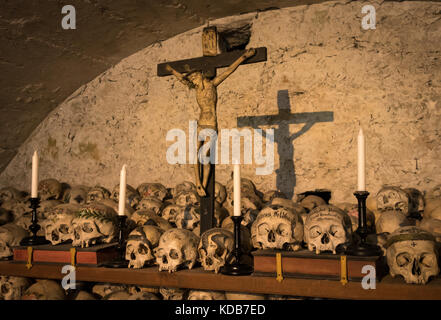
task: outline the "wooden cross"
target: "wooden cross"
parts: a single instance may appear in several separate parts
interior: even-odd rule
[[[203,57],[163,63],[157,65],[157,76],[168,76],[173,74],[166,68],[167,64],[179,73],[187,73],[196,70],[201,71],[207,79],[216,77],[216,69],[230,66],[234,62],[248,50],[236,50],[219,54],[216,54],[217,44],[217,37],[215,27],[204,28],[202,40],[203,44]],[[205,197],[201,197],[200,208],[201,219],[200,220],[200,234],[209,229],[215,227],[214,221],[215,181],[215,165],[210,163],[210,170]],[[267,51],[265,47],[255,48],[256,51],[254,55],[243,62],[242,64],[247,64],[265,61],[267,60]]]
[[[276,125],[279,127],[274,131],[274,141],[278,144],[279,164],[279,169],[276,170],[276,185],[277,189],[283,192],[291,199],[294,194],[294,189],[296,182],[294,163],[294,152],[293,141],[301,135],[308,131],[315,123],[322,122],[333,122],[333,112],[326,111],[316,112],[291,113],[291,109],[288,90],[279,90],[277,96],[279,113],[274,115],[250,116],[239,117],[237,121],[239,127],[248,127],[259,128],[259,126]],[[290,135],[289,125],[305,123],[302,129],[295,133]],[[282,180],[282,174],[286,178]],[[296,94],[303,94],[302,91]],[[262,130],[262,134],[266,133]]]

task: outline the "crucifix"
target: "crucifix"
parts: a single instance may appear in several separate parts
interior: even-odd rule
[[[201,130],[206,129],[213,129],[217,134],[217,115],[216,111],[217,97],[217,87],[242,64],[246,64],[264,61],[267,59],[266,48],[264,47],[254,49],[242,50],[238,50],[217,54],[217,35],[215,27],[204,28],[202,39],[203,57],[189,59],[158,64],[157,69],[157,76],[163,76],[174,75],[179,81],[191,89],[195,89],[197,102],[200,109],[200,116],[198,122],[198,135]],[[197,151],[195,168],[195,183],[197,191],[201,198],[200,207],[201,220],[200,225],[200,233],[214,227],[214,208],[215,194],[214,190],[215,182],[215,164],[211,163],[205,164],[200,164],[199,155]],[[216,75],[216,68],[226,68],[220,75]],[[205,141],[198,141],[198,151]],[[210,144],[215,144],[217,141],[210,141]]]
[[[239,117],[237,121],[239,127],[243,127],[250,126],[254,128],[259,128],[259,126],[272,125],[277,125],[278,127],[274,132],[274,141],[278,144],[279,164],[279,169],[276,170],[276,185],[277,189],[283,192],[291,199],[294,194],[294,189],[296,182],[294,164],[294,152],[293,141],[301,135],[308,131],[315,123],[322,122],[333,122],[333,112],[326,111],[316,112],[291,113],[291,109],[288,90],[279,90],[277,98],[278,104],[278,114],[273,115],[251,116],[247,116]],[[305,124],[297,133],[290,134],[289,124]],[[303,94],[303,92],[298,92],[295,94]],[[286,178],[282,180],[282,174]],[[261,130],[263,136],[265,131]]]

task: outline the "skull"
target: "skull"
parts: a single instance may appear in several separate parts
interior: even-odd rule
[[[27,231],[28,231],[30,226],[32,223],[32,214],[31,212],[27,212],[13,222],[20,227]],[[40,226],[40,228],[37,232],[37,236],[45,236],[45,232],[44,228],[45,224],[45,219],[39,219],[38,222]]]
[[[213,228],[204,232],[201,236],[198,249],[200,261],[204,270],[219,272],[220,268],[226,264],[232,262],[232,252],[234,248],[234,237],[233,233],[225,229],[219,228]]]
[[[186,229],[192,231],[197,235],[199,235],[200,229],[200,208],[193,205],[187,205],[184,210],[182,210],[177,214],[176,219],[176,226],[179,228]]]
[[[315,250],[316,254],[325,251],[331,251],[334,255],[339,248],[340,247],[347,244],[351,239],[351,220],[347,214],[342,210],[332,205],[322,205],[312,210],[306,218],[305,226],[304,230],[305,234],[305,241],[310,251]]]
[[[75,246],[88,247],[95,244],[102,243],[110,243],[115,238],[117,230],[116,228],[117,222],[117,214],[112,208],[98,203],[94,203],[81,207],[80,209],[75,215],[74,219],[72,221],[72,229],[73,231],[71,236],[73,241],[71,245]]]
[[[115,200],[107,199],[103,199],[97,202],[112,208],[116,212],[120,211],[119,210],[119,203],[114,201]],[[130,207],[126,202],[124,214],[129,218],[130,218],[134,211],[132,207]]]
[[[170,204],[165,207],[164,208],[161,213],[162,218],[166,219],[169,222],[174,225],[176,225],[176,217],[179,213],[185,209],[186,208],[175,204]]]
[[[199,206],[200,202],[200,198],[197,192],[193,191],[183,191],[177,195],[174,199],[175,204],[185,207],[189,205]]]
[[[72,235],[73,229],[71,228],[72,222],[77,212],[80,211],[81,206],[74,204],[62,204],[57,206],[53,209],[48,217],[44,222],[45,238],[51,242],[53,246],[54,245],[68,241],[72,239]]]
[[[131,294],[128,300],[159,300],[159,298],[154,294],[150,292],[137,292],[139,293],[135,293]]]
[[[426,204],[424,212],[424,218],[432,218],[441,220],[441,198],[435,198],[437,199],[429,198],[426,200]]]
[[[89,204],[93,202],[98,202],[104,199],[109,199],[110,197],[110,193],[106,188],[99,186],[95,186],[88,191],[87,195],[86,204]]]
[[[96,299],[91,293],[82,290],[77,293],[75,298],[73,299],[76,300],[84,301],[87,300],[96,300]]]
[[[58,181],[55,179],[47,179],[39,182],[38,188],[38,192],[39,196],[42,201],[47,200],[56,200],[61,198],[62,192],[62,184]]]
[[[407,216],[409,215],[409,207],[410,201],[408,193],[404,190],[399,187],[385,186],[378,192],[376,196],[377,204],[377,210],[381,211],[390,210],[398,210],[402,212]]]
[[[73,204],[77,204],[81,205],[86,204],[87,196],[88,193],[90,188],[85,186],[79,185],[81,186],[75,186],[67,190],[64,197],[64,202]]]
[[[128,268],[134,268],[138,269],[151,264],[156,260],[153,254],[153,249],[158,246],[160,237],[164,231],[156,226],[148,225],[144,225],[146,226],[138,227],[132,231],[129,235],[126,247],[126,260],[129,260]]]
[[[25,292],[22,298],[24,300],[65,300],[66,296],[64,291],[62,287],[56,282],[52,280],[40,280],[40,279],[28,288]]]
[[[7,187],[0,189],[0,204],[8,200],[12,200],[23,201],[23,197],[24,197],[23,193],[12,187]]]
[[[222,223],[229,215],[229,213],[227,209],[223,207],[217,202],[215,200],[214,207],[214,222],[216,227],[220,227]]]
[[[409,226],[410,222],[404,214],[401,211],[389,210],[387,211],[381,212],[380,216],[375,225],[376,227],[376,244],[378,244],[385,254],[386,250],[385,246],[388,239],[392,233],[400,227]]]
[[[252,194],[256,194],[256,188],[253,182],[250,180],[246,178],[241,178],[241,193]],[[233,186],[234,188],[234,181],[235,180],[231,179],[227,182],[226,188],[227,194],[227,196],[230,202],[232,202],[234,197]]]
[[[169,288],[161,287],[159,290],[159,291],[163,298],[163,300],[184,300],[188,293],[188,289],[180,288]]]
[[[300,201],[300,205],[305,208],[307,212],[309,212],[313,210],[315,208],[322,205],[326,205],[326,201],[322,198],[318,196],[314,195],[308,195]]]
[[[37,208],[38,219],[40,219],[42,220],[47,218],[53,209],[54,208],[59,205],[63,204],[63,202],[59,200],[46,200],[40,202],[40,206],[41,207]],[[29,214],[30,214],[30,212],[26,213]]]
[[[1,207],[0,208],[0,226],[11,222],[14,220],[14,216],[12,212],[5,209]]]
[[[441,220],[437,219],[429,218],[423,218],[420,222],[418,226],[422,229],[427,231],[431,233],[435,236],[437,242],[441,242]]]
[[[27,201],[21,201],[10,199],[12,200],[7,200],[2,203],[1,207],[8,211],[12,212],[14,219],[15,220],[19,218],[25,214],[26,212],[30,211],[30,203]]]
[[[272,201],[274,198],[278,198],[287,199],[286,195],[284,193],[277,190],[272,190],[265,192],[263,196],[263,202],[267,203]]]
[[[408,226],[397,229],[390,237],[386,245],[387,249],[387,261],[389,268],[390,275],[393,277],[399,275],[403,276],[406,283],[421,284],[426,284],[431,276],[436,276],[439,274],[438,257],[438,252],[435,245],[435,240],[432,234],[420,228],[412,226]]]
[[[196,192],[196,187],[193,183],[188,181],[185,181],[181,183],[175,186],[176,187],[172,189],[171,193],[173,198],[174,198],[179,194],[184,191],[192,191]]]
[[[158,200],[157,198],[151,197],[145,197],[147,198],[142,198],[139,202],[137,206],[137,210],[150,210],[154,211],[157,215],[159,215],[162,209],[163,205],[162,201]]]
[[[105,300],[129,300],[131,294],[126,291],[122,290],[120,291],[114,291],[106,295],[101,299]]]
[[[172,227],[168,221],[161,217],[151,210],[136,210],[138,211],[134,212],[130,219],[138,226],[151,225],[157,226],[163,230],[165,231],[171,229]]]
[[[114,292],[123,291],[127,291],[127,286],[121,284],[103,283],[97,283],[99,284],[95,284],[92,288],[92,293],[102,298]]]
[[[259,213],[251,228],[251,238],[254,247],[260,249],[275,249],[292,250],[296,251],[300,249],[301,242],[303,241],[303,224],[301,216],[296,212],[288,208],[280,206],[271,205],[262,209]]]
[[[225,294],[226,293],[218,291],[200,290],[190,290],[188,295],[188,299],[186,300],[224,300],[226,299]]]
[[[358,219],[358,204],[346,203],[337,203],[339,204],[335,204],[335,206],[346,212],[349,216],[352,222],[352,231],[355,232],[358,228],[359,224]],[[366,209],[366,223],[368,230],[369,234],[370,233],[374,232],[375,220],[375,216],[373,212],[368,209]]]
[[[128,185],[126,185],[126,206],[133,207],[134,204],[139,202],[138,196],[139,197],[138,193],[132,186]],[[110,198],[111,199],[117,203],[119,203],[119,196],[120,186],[118,183],[113,189]]]
[[[192,269],[198,259],[198,252],[197,248],[200,238],[190,231],[185,229],[175,229],[166,230],[161,236],[158,247],[154,249],[154,253],[157,263],[159,266],[159,271],[165,271],[174,272],[178,270],[178,268],[185,268]]]
[[[13,223],[9,223],[0,227],[0,259],[7,258],[11,257],[13,255],[13,251],[12,247],[20,245],[20,241],[28,235],[27,231],[21,227]]]
[[[225,292],[226,299],[229,300],[265,300],[266,298],[267,297],[263,294],[255,294],[240,292]]]
[[[25,291],[31,284],[31,280],[27,278],[22,277],[8,276],[0,276],[0,300],[20,300],[22,296]]]
[[[138,186],[137,190],[141,198],[153,197],[154,198],[162,202],[166,197],[168,193],[166,187],[159,183],[144,183],[139,186]]]
[[[225,201],[227,196],[225,186],[220,183],[216,181],[215,184],[215,191],[214,193],[215,199],[218,203],[222,205]]]

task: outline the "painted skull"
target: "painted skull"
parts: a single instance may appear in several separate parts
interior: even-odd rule
[[[399,275],[403,276],[406,283],[419,284],[426,284],[430,277],[439,275],[438,257],[438,253],[433,235],[426,231],[420,228],[412,226],[406,226],[398,229],[391,235],[387,243],[387,262],[389,267],[389,271],[392,277]]]
[[[215,200],[221,205],[225,202],[227,195],[225,186],[220,183],[216,181],[215,184],[215,190],[214,194],[215,196]]]
[[[86,204],[90,204],[94,202],[98,202],[105,199],[109,199],[110,197],[110,192],[106,188],[99,186],[95,186],[88,191],[87,195]]]
[[[139,203],[139,195],[137,191],[131,186],[130,185],[126,185],[126,205],[130,207],[133,207],[134,205]],[[119,203],[119,196],[120,186],[118,183],[113,189],[109,199],[111,199],[117,203]]]
[[[58,180],[54,179],[47,179],[39,182],[38,188],[38,192],[39,196],[42,201],[47,200],[56,200],[61,198],[62,192],[62,186],[60,182]]]
[[[313,210],[315,208],[322,205],[326,205],[326,201],[322,198],[318,196],[314,195],[308,195],[300,201],[300,205],[305,208],[307,212],[309,212]]]
[[[9,223],[0,227],[0,259],[12,257],[13,253],[13,247],[19,245],[21,240],[28,235],[27,231],[21,227],[13,223]]]
[[[32,283],[30,279],[22,277],[8,276],[0,276],[0,300],[20,300],[25,291]]]
[[[154,254],[156,258],[156,261],[159,266],[159,271],[165,271],[174,272],[178,270],[178,268],[185,268],[192,269],[198,259],[198,252],[197,247],[199,243],[199,238],[191,231],[184,229],[178,229],[174,228],[166,231],[161,235],[158,248],[154,249]]]
[[[220,268],[224,266],[227,262],[231,263],[233,258],[232,253],[234,246],[234,237],[233,233],[225,229],[219,228],[213,228],[204,232],[201,236],[198,249],[200,261],[204,270],[219,272]]]
[[[197,235],[199,235],[200,229],[200,208],[193,205],[187,205],[184,210],[182,210],[177,214],[176,219],[176,226],[179,228],[186,229],[192,231]]]
[[[96,283],[92,288],[92,293],[101,298],[103,298],[108,295],[114,292],[122,291],[126,291],[127,293],[127,286],[122,284],[104,283]]]
[[[409,215],[409,211],[410,199],[408,193],[404,190],[399,187],[389,186],[385,186],[379,190],[376,196],[377,204],[377,210],[381,212],[387,210],[395,210],[400,211],[407,216]]]
[[[188,296],[187,300],[226,300],[225,293],[223,292],[218,291],[200,290],[190,290],[188,294]]]
[[[53,209],[48,217],[44,222],[45,238],[51,242],[53,246],[54,245],[68,241],[72,240],[72,234],[73,230],[72,226],[72,222],[76,215],[80,210],[80,205],[72,204],[62,204],[57,206]]]
[[[168,204],[168,205],[164,207],[161,213],[162,218],[166,219],[167,221],[173,225],[176,225],[176,217],[179,213],[185,209],[186,208],[175,204]]]
[[[74,218],[72,221],[72,245],[75,246],[88,247],[95,244],[102,243],[109,243],[116,237],[117,213],[112,208],[98,203],[93,203],[88,205],[82,206],[80,210],[76,213]]]
[[[305,227],[304,225],[305,241],[310,251],[315,250],[316,255],[324,251],[330,251],[334,254],[342,247],[350,242],[352,233],[351,231],[352,225],[351,220],[347,214],[342,210],[332,205],[322,205],[312,210],[306,218]]]
[[[163,206],[163,202],[156,198],[152,197],[145,197],[140,200],[136,208],[138,209],[136,210],[150,210],[154,211],[157,215],[159,215],[161,211]]]
[[[167,197],[168,193],[168,192],[165,186],[159,183],[144,183],[139,186],[138,186],[137,190],[141,198],[153,197],[154,198],[162,202]]]
[[[130,233],[127,241],[126,250],[126,258],[129,262],[128,267],[138,269],[151,264],[156,260],[153,254],[153,250],[158,246],[160,237],[164,231],[156,226],[148,225],[144,225],[146,226],[138,227]]]
[[[188,181],[184,181],[184,182],[178,184],[172,189],[171,194],[174,199],[178,194],[179,194],[184,191],[192,191],[196,192],[196,187],[193,182]]]
[[[82,205],[86,203],[88,193],[90,188],[85,186],[79,185],[80,186],[75,186],[67,190],[64,197],[64,202],[72,204],[75,204]]]
[[[159,291],[163,298],[163,300],[185,300],[189,290],[184,288],[170,288],[160,287]]]
[[[157,226],[160,228],[165,231],[171,229],[172,227],[170,223],[168,221],[161,217],[151,210],[137,210],[137,211],[133,213],[130,219],[138,226],[151,225]]]
[[[280,198],[287,199],[286,195],[282,192],[277,190],[270,190],[266,192],[265,192],[263,196],[263,202],[267,203],[272,201],[275,198]]]
[[[200,197],[196,191],[183,191],[177,195],[174,199],[174,203],[177,205],[186,207],[186,206],[190,205],[199,206],[200,204]]]
[[[285,207],[277,206],[267,206],[260,211],[251,228],[251,238],[254,247],[258,249],[268,249],[299,250],[301,243],[303,240],[303,224],[301,216],[294,211]]]

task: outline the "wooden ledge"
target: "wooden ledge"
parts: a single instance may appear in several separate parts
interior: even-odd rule
[[[339,281],[286,278],[280,283],[273,277],[243,276],[228,276],[205,271],[200,268],[189,270],[184,270],[173,273],[159,272],[157,267],[142,269],[119,269],[78,266],[76,270],[76,281],[105,282],[142,285],[156,287],[179,287],[184,288],[272,294],[327,298],[345,299],[402,300],[441,300],[441,278],[435,278],[425,285],[412,285],[404,283],[403,279],[399,278],[394,279],[389,276],[384,277],[376,286],[375,290],[364,290],[359,282],[350,282],[344,286]],[[36,264],[29,271],[24,264],[7,261],[0,261],[0,275],[20,276],[34,278],[61,279],[67,275],[61,273],[62,265]]]

